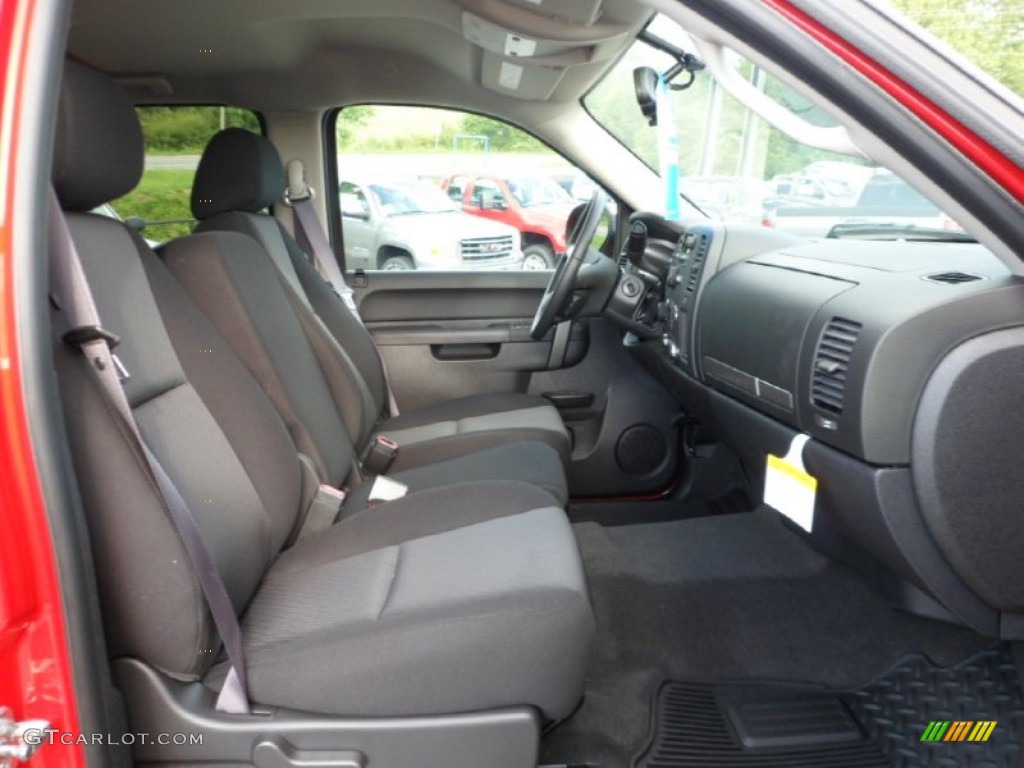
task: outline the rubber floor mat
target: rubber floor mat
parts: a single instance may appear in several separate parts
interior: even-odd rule
[[[911,656],[856,691],[839,691],[806,685],[747,682],[719,684],[671,681],[663,683],[655,695],[650,739],[644,751],[633,761],[634,768],[779,768],[1020,768],[1024,763],[1024,697],[1008,647],[1002,644],[949,668],[938,668],[923,656]]]

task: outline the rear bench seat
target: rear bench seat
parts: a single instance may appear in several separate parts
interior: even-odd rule
[[[564,513],[547,491],[513,480],[475,481],[428,489],[350,516],[286,549],[302,513],[302,482],[294,435],[233,349],[143,240],[122,223],[87,212],[132,190],[142,173],[143,149],[140,127],[127,96],[102,74],[68,62],[60,96],[53,181],[106,329],[121,337],[116,351],[130,376],[123,385],[146,442],[178,487],[197,520],[242,623],[251,697],[255,703],[329,715],[391,717],[480,711],[527,704],[548,720],[566,716],[580,698],[593,628],[586,584],[573,534]],[[110,658],[135,658],[169,678],[217,688],[226,670],[209,611],[181,541],[130,440],[121,431],[76,349],[60,341],[68,325],[58,307],[53,313],[55,356],[70,444],[88,519]],[[352,452],[343,439],[323,457],[333,480],[343,474]]]

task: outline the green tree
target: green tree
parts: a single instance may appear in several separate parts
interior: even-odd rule
[[[543,152],[546,148],[538,139],[515,127],[501,121],[480,115],[469,114],[462,119],[459,125],[458,133],[466,135],[485,136],[489,138],[490,149],[494,151],[531,152]]]
[[[895,7],[1017,93],[1024,94],[1024,4],[1018,0],[889,0]]]
[[[364,127],[374,115],[374,108],[369,105],[354,105],[343,108],[338,114],[336,122],[336,140],[338,148],[343,148],[351,142],[359,128]]]
[[[255,132],[262,131],[256,115],[249,110],[230,107],[176,107],[141,107],[137,109],[145,139],[147,152],[154,153],[166,152],[201,153],[208,141],[221,127],[239,127]]]

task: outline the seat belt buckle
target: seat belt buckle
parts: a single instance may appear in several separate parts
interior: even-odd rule
[[[348,493],[346,488],[338,488],[325,484],[320,484],[309,506],[301,527],[296,537],[296,542],[314,533],[325,530],[335,523],[339,517]]]
[[[399,445],[394,441],[382,435],[377,435],[368,447],[361,458],[361,462],[364,469],[371,474],[382,475],[386,473],[398,455]]]

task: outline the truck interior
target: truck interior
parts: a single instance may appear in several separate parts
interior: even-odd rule
[[[1020,765],[1024,754],[1024,553],[1021,382],[1024,377],[1024,202],[996,172],[977,163],[808,28],[830,29],[1003,152],[1010,174],[1022,159],[1020,97],[950,60],[870,3],[631,0],[146,0],[80,0],[34,6],[25,42],[37,131],[26,135],[19,214],[36,247],[14,252],[28,407],[70,620],[83,730],[203,734],[202,743],[86,744],[92,767],[421,768]],[[350,110],[364,106],[480,115],[526,134],[587,186],[566,196],[566,251],[534,250],[530,268],[489,268],[487,258],[510,252],[487,237],[432,244],[439,268],[397,253],[347,264],[339,183],[368,176],[339,150]],[[773,161],[756,142],[776,132],[831,160],[839,156],[893,176],[951,223],[840,220],[809,237],[687,194],[677,161],[701,130],[733,142],[738,172]],[[168,237],[121,204],[152,168],[146,108],[182,106],[247,110],[253,124],[214,131],[194,166],[185,231]],[[713,86],[741,117],[693,118],[684,99]],[[818,123],[785,108],[769,81],[831,117]],[[693,166],[709,188],[722,170],[706,149]],[[778,216],[814,216],[788,198]],[[532,242],[505,234],[521,257]],[[862,190],[845,187],[847,208]]]

